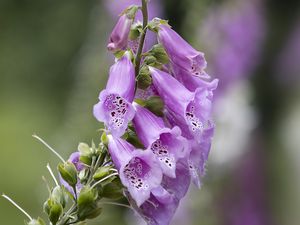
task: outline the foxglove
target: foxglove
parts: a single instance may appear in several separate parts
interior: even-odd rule
[[[119,138],[115,138],[111,135],[108,135],[109,145],[108,143],[109,152],[113,161],[115,166],[119,172],[119,175],[123,185],[127,188],[131,196],[139,207],[149,198],[152,190],[160,185],[162,178],[162,172],[160,168],[159,164],[154,154],[149,150],[144,150],[146,151],[136,149],[130,144],[124,140]]]
[[[160,163],[160,165],[164,174],[171,177],[176,177],[175,171],[176,169],[176,162],[181,158],[187,157],[189,152],[189,147],[186,139],[182,137],[180,129],[176,126],[171,129],[166,127],[163,122],[162,118],[158,117],[148,110],[135,103],[133,105],[136,111],[135,116],[133,120],[133,124],[136,132],[139,138],[143,144],[146,148],[151,150],[156,156]]]
[[[168,111],[168,116],[170,120],[179,126],[182,130],[183,136],[190,139],[195,139],[198,143],[201,139],[201,136],[204,130],[211,125],[207,122],[210,120],[213,94],[212,90],[213,91],[216,87],[217,83],[212,87],[206,89],[201,87],[192,92],[185,88],[182,84],[169,74],[154,68],[150,66],[150,71],[153,81],[153,83],[157,91],[164,102]]]
[[[203,70],[207,67],[207,63],[204,57],[204,53],[200,52],[196,50],[189,44],[168,25],[163,24],[159,26],[158,33],[158,38],[159,42],[163,45],[167,53],[171,60],[172,64],[178,66],[187,71],[192,75],[203,78],[209,78],[209,75]]]
[[[114,135],[119,137],[124,134],[127,127],[129,121],[133,119],[135,112],[131,104],[134,96],[135,76],[134,67],[131,61],[129,52],[128,52],[111,67],[108,82],[105,90],[101,91],[99,98],[100,101],[94,107],[93,111],[94,115],[97,119],[105,124],[110,132]]]
[[[125,49],[127,47],[128,39],[129,34],[131,26],[133,22],[133,18],[128,17],[128,16],[129,15],[125,14],[121,16],[120,17],[110,36],[108,45],[107,46],[108,50],[114,52]]]
[[[152,191],[152,192],[150,197],[148,201],[147,201],[139,207],[134,204],[132,204],[132,205],[137,213],[146,221],[148,225],[169,225],[174,215],[179,204],[179,200],[163,188],[161,186],[156,188]],[[131,201],[130,197],[128,201]]]

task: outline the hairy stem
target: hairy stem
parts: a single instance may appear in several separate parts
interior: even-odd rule
[[[139,45],[135,60],[135,73],[136,77],[138,76],[140,68],[140,66],[142,55],[143,48],[145,40],[147,30],[148,20],[148,13],[147,4],[147,0],[142,0],[142,6],[143,24],[143,31],[141,34]]]

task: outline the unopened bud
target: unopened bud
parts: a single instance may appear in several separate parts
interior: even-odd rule
[[[142,25],[139,21],[138,23],[133,24],[130,31],[129,35],[129,39],[131,40],[135,40],[140,37],[140,35],[143,31]]]
[[[103,167],[100,167],[98,168],[93,176],[93,177],[95,180],[99,180],[103,178],[108,175],[109,175],[111,167],[107,166]]]
[[[145,67],[142,67],[137,78],[138,86],[138,88],[145,90],[146,89],[150,86],[152,82],[152,78],[151,78],[149,70],[147,66],[143,66]]]
[[[123,186],[120,180],[121,179],[114,179],[113,181],[105,185],[99,190],[101,197],[112,199],[116,200],[122,198],[124,196],[123,193]]]
[[[62,187],[58,186],[56,186],[52,191],[51,196],[51,200],[54,202],[60,203],[62,206],[64,208],[66,204],[67,200],[67,195],[65,191]]]
[[[61,176],[70,186],[75,187],[75,186],[77,183],[77,172],[76,168],[73,163],[69,162],[66,162],[66,163],[58,165],[58,169]]]
[[[164,64],[168,64],[169,62],[169,58],[165,50],[161,44],[157,44],[152,47],[152,49],[148,52],[153,56],[154,56],[159,63]]]
[[[99,215],[102,211],[101,209],[97,207],[97,202],[98,194],[96,190],[86,186],[87,187],[83,187],[79,195],[77,203],[78,205],[78,216],[81,221],[88,218],[90,219],[95,217]]]

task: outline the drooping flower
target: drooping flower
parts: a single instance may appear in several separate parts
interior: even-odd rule
[[[93,111],[94,115],[99,121],[104,122],[110,132],[115,136],[119,137],[124,134],[127,127],[129,121],[133,119],[135,112],[131,104],[134,97],[135,75],[134,71],[134,67],[131,61],[129,52],[128,52],[111,67],[108,82],[105,90],[101,91],[99,98],[100,101],[94,107]]]
[[[152,77],[153,83],[157,91],[164,102],[168,112],[167,115],[171,123],[177,124],[181,129],[183,133],[183,136],[190,139],[195,139],[198,143],[201,139],[201,137],[204,130],[212,124],[209,123],[211,116],[212,101],[213,95],[213,91],[217,85],[215,82],[214,86],[207,88],[198,88],[193,92],[190,91],[182,85],[182,84],[169,74],[159,70],[152,67],[149,67],[150,72]]]
[[[80,162],[80,152],[76,151],[71,154],[68,160],[68,162],[69,162],[73,163],[76,168],[77,171],[79,172],[85,168],[85,166],[84,164]],[[75,195],[73,188],[59,175],[59,180],[62,185],[72,194]],[[79,179],[76,185],[76,189],[77,193],[81,190],[82,186]]]
[[[204,57],[204,53],[200,52],[196,50],[189,44],[178,34],[167,25],[160,25],[158,31],[158,38],[159,42],[163,45],[171,61],[171,63],[189,72],[190,75],[192,75],[203,78],[209,78],[209,75],[203,70],[207,67],[207,63]]]
[[[108,135],[109,145],[108,143],[109,152],[116,167],[119,172],[119,175],[123,185],[127,188],[130,195],[133,198],[139,208],[150,196],[151,191],[160,185],[162,178],[162,172],[160,168],[159,164],[154,154],[149,150],[140,150],[136,149],[130,144],[124,140],[119,138],[115,138],[111,135]]]
[[[133,19],[128,17],[129,16],[125,14],[121,16],[120,17],[112,32],[110,36],[108,45],[107,46],[108,50],[114,52],[116,51],[125,49],[127,47],[128,39],[129,34],[131,26],[133,22]]]
[[[176,169],[176,162],[181,158],[187,157],[189,153],[189,147],[186,139],[181,136],[181,132],[180,128],[176,126],[171,129],[166,127],[164,123],[162,118],[158,117],[151,112],[145,108],[141,106],[136,103],[132,103],[136,111],[135,116],[133,120],[133,124],[136,132],[139,138],[143,144],[146,148],[151,150],[156,156],[159,162],[161,167],[164,174],[170,177],[176,177],[175,171]]]
[[[134,204],[132,204],[132,205],[135,210],[147,223],[147,225],[169,225],[174,215],[179,204],[179,200],[173,195],[160,186],[154,189],[151,194],[149,200],[144,203],[139,207]],[[129,197],[129,201],[132,202],[130,198]]]

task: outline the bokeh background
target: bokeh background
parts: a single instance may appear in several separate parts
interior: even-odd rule
[[[220,87],[215,97],[216,101],[214,115],[217,126],[216,133],[207,167],[207,173],[200,191],[192,188],[180,207],[172,225],[299,225],[300,217],[300,100],[300,2],[296,0],[152,0],[150,4],[152,14],[168,19],[173,28],[196,47],[205,53],[208,63],[208,70],[212,76],[220,78]],[[98,142],[100,124],[92,117],[92,105],[97,102],[98,94],[105,84],[109,67],[113,59],[106,50],[108,36],[123,6],[135,0],[1,0],[0,6],[0,191],[9,195],[35,217],[42,214],[42,205],[47,196],[47,192],[41,176],[49,177],[45,166],[49,162],[53,169],[59,161],[38,142],[30,136],[35,133],[42,137],[66,158],[77,146],[80,141],[89,142],[93,139]],[[100,218],[90,224],[138,224],[132,213],[120,208],[108,207]],[[23,224],[24,216],[3,199],[0,199],[0,224],[16,225]]]

